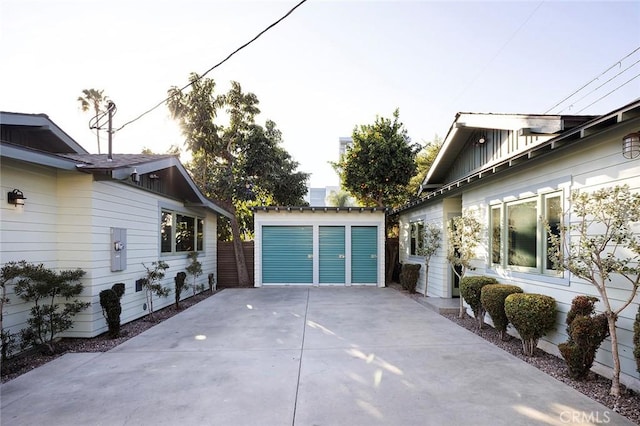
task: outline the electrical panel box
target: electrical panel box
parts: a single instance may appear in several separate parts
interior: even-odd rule
[[[125,270],[127,265],[127,252],[126,229],[122,228],[111,228],[111,270],[112,272]]]

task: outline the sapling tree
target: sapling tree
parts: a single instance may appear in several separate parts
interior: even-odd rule
[[[476,248],[479,244],[482,227],[481,223],[472,212],[465,210],[461,216],[457,216],[451,219],[447,224],[447,235],[448,239],[447,254],[447,259],[451,266],[453,271],[460,281],[464,277],[467,271],[475,269],[470,262],[475,256]],[[460,319],[464,317],[465,311],[462,297],[460,297],[459,314]]]
[[[425,257],[425,284],[424,297],[427,297],[428,283],[429,265],[431,258],[441,246],[441,240],[442,232],[441,227],[434,223],[431,222],[426,224],[422,232],[421,244],[417,250],[417,254]]]
[[[79,280],[85,275],[85,271],[79,269],[58,271],[45,268],[43,264],[37,265],[25,263],[13,291],[24,301],[31,304],[30,317],[27,321],[27,327],[21,331],[22,346],[26,347],[30,345],[46,347],[51,354],[55,351],[54,338],[60,333],[70,329],[73,325],[73,316],[90,306],[89,302],[81,302],[77,298],[83,292],[83,287]],[[64,305],[59,303],[64,300]]]
[[[149,308],[149,316],[153,319],[153,296],[155,295],[159,297],[168,297],[170,290],[168,287],[164,287],[161,282],[165,276],[165,272],[169,267],[167,263],[163,261],[153,261],[150,268],[142,262],[142,264],[146,271],[146,275],[143,281],[143,287],[145,291],[146,298]]]
[[[575,214],[570,224],[561,226],[558,233],[549,232],[551,227],[547,224],[550,245],[549,256],[558,270],[567,270],[577,277],[593,285],[600,296],[604,307],[603,312],[607,319],[610,338],[613,363],[613,371],[610,395],[620,396],[620,363],[616,325],[619,314],[632,303],[637,293],[640,279],[640,235],[632,229],[640,220],[640,194],[633,194],[627,185],[597,190],[591,193],[574,191],[570,196],[571,210]],[[616,290],[615,301],[609,296],[609,285],[615,277],[618,285],[626,283],[630,291],[623,293]]]
[[[190,262],[186,269],[187,273],[193,277],[193,283],[192,287],[194,297],[196,294],[197,287],[196,285],[196,281],[199,276],[202,275],[202,264],[198,260],[199,253],[195,251],[188,253],[188,258]]]

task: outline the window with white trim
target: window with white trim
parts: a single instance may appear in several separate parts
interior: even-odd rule
[[[424,233],[424,221],[420,220],[411,223],[410,228],[410,255],[418,255],[421,247],[423,243]]]
[[[202,218],[168,210],[163,209],[161,212],[161,222],[160,226],[161,240],[161,253],[166,254],[197,251],[203,251],[204,231],[204,221]]]
[[[560,229],[562,213],[562,191],[490,205],[489,224],[490,231],[491,264],[496,267],[527,272],[557,274],[548,255],[549,236],[545,226],[545,222],[549,223],[550,231],[557,235]]]

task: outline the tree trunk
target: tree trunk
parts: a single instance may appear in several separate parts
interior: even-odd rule
[[[429,267],[429,263],[428,260],[425,264],[425,284],[424,297],[427,297],[428,285],[428,279]]]
[[[616,328],[616,320],[617,318],[614,313],[606,312],[611,342],[611,346],[612,356],[614,367],[613,365],[612,381],[611,388],[609,394],[616,397],[620,396],[620,362],[619,358],[617,337]]]
[[[248,272],[240,235],[239,225],[235,213],[235,209],[232,210],[233,215],[230,219],[230,225],[232,233],[232,239],[237,268],[238,284],[242,287],[249,287],[251,284]]]

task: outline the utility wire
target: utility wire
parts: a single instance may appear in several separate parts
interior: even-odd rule
[[[639,77],[640,77],[640,74],[635,75],[635,76],[628,80],[624,83],[596,100],[579,111],[577,112],[579,113],[583,111],[598,102],[616,91],[629,83]]]
[[[582,86],[547,110],[543,113],[546,114],[552,110],[557,107],[564,102],[575,95],[589,85],[600,78],[602,76],[621,63],[621,62],[640,50],[640,46],[633,51],[617,61],[607,69]]]
[[[577,103],[581,101],[604,86],[624,73],[639,63],[640,63],[640,59],[635,62],[606,81],[578,99],[568,106],[555,114],[561,114],[566,110],[571,108]],[[616,91],[619,87],[613,90]],[[626,82],[622,85],[627,84]]]
[[[292,14],[295,10],[308,0],[302,0],[292,8],[284,15],[276,21],[272,23],[250,40],[242,45],[231,53],[224,59],[216,64],[200,75],[194,80],[178,90],[182,91],[186,89],[206,76],[210,72],[223,64],[241,50],[247,47],[268,31]],[[167,97],[151,108],[147,110],[133,119],[125,123],[113,132],[117,132],[121,130],[126,126],[142,118],[167,102],[171,97]]]

